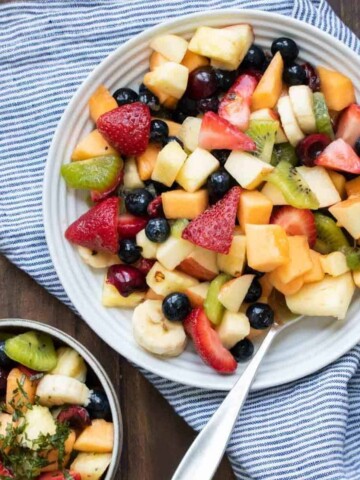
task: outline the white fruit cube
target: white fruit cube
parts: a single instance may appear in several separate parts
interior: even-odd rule
[[[71,470],[81,475],[81,479],[92,480],[99,480],[103,475],[106,470],[110,464],[112,457],[112,453],[84,453],[82,452],[77,455],[75,459],[72,463],[70,467]]]
[[[179,36],[171,34],[166,34],[159,36],[155,37],[150,43],[150,48],[162,55],[170,61],[177,63],[181,63],[184,57],[188,47],[188,42],[183,38]]]
[[[289,95],[292,107],[299,125],[302,131],[307,134],[315,133],[317,131],[315,115],[314,110],[314,106],[313,93],[309,86],[305,85],[298,85],[289,87]]]
[[[347,264],[345,255],[341,252],[332,252],[332,253],[320,257],[320,261],[322,268],[325,273],[335,277],[342,275],[350,270]]]
[[[146,279],[148,285],[156,294],[165,296],[174,292],[185,292],[185,290],[199,283],[196,279],[184,273],[177,271],[171,271],[162,266],[159,262],[156,262],[148,273]]]
[[[176,178],[176,180],[186,191],[191,193],[197,191],[206,181],[209,175],[218,169],[220,165],[217,159],[209,152],[200,148],[196,148],[194,152],[190,154]]]
[[[172,141],[167,144],[159,153],[157,157],[154,169],[151,176],[152,180],[160,182],[169,187],[171,187],[175,180],[187,157],[187,155],[181,147],[178,142]]]
[[[261,191],[261,193],[267,197],[272,203],[274,206],[281,205],[289,205],[287,201],[285,199],[280,189],[271,183],[267,181]]]
[[[245,265],[246,255],[246,237],[243,235],[234,235],[232,241],[230,249],[228,254],[217,254],[217,263],[219,270],[232,276],[239,277],[242,273]]]
[[[259,186],[270,172],[274,169],[274,167],[250,154],[240,151],[233,151],[228,158],[225,164],[225,168],[235,179],[245,189],[252,190]]]
[[[145,186],[140,178],[137,167],[136,161],[134,157],[131,157],[124,162],[124,187],[127,189],[143,188]]]
[[[337,277],[327,276],[321,281],[304,285],[296,294],[290,295],[285,297],[288,308],[295,314],[314,316],[332,316],[340,319],[344,319],[350,304],[355,288],[351,273],[349,272]]]
[[[180,270],[189,275],[200,280],[212,280],[218,275],[219,271],[217,265],[217,256],[216,252],[211,251],[195,245],[191,252],[181,263],[179,267]]]
[[[139,304],[145,297],[145,292],[135,292],[126,297],[121,295],[115,286],[111,284],[106,282],[106,277],[103,285],[102,298],[102,305],[109,308],[117,307],[126,308],[133,308]]]
[[[234,313],[229,311],[225,311],[221,322],[217,329],[220,339],[222,343],[225,348],[230,349],[235,346],[238,342],[242,340],[249,335],[250,331],[250,325],[249,321],[247,317],[244,313]]]
[[[189,288],[187,289],[186,289],[185,293],[188,297],[193,307],[197,307],[202,306],[207,296],[207,294],[210,284],[210,282],[204,282]]]
[[[339,193],[325,168],[320,166],[310,167],[302,166],[297,168],[297,170],[304,179],[310,188],[314,193],[319,202],[319,208],[324,208],[335,204],[341,201]]]
[[[170,236],[165,242],[159,245],[156,254],[157,259],[163,266],[169,270],[174,270],[183,260],[187,258],[190,253],[195,249],[195,245],[188,241],[181,238],[177,238]]]
[[[199,135],[202,122],[202,118],[192,117],[187,117],[184,121],[179,131],[179,137],[182,141],[184,145],[185,149],[186,149],[192,152],[198,147],[199,139]]]
[[[291,102],[289,96],[284,96],[279,99],[277,106],[278,111],[280,116],[282,126],[289,141],[295,148],[297,145],[305,136],[302,131],[295,116]]]
[[[147,73],[144,77],[144,83],[151,91],[152,88],[160,90],[164,94],[180,99],[185,92],[187,85],[189,72],[187,68],[180,64],[173,62],[168,62],[159,66],[153,71]]]
[[[226,309],[230,311],[235,313],[239,311],[252,282],[255,277],[254,275],[244,275],[237,278],[231,280],[227,282],[222,286],[218,295],[218,299]]]
[[[348,199],[333,206],[329,208],[330,213],[336,218],[340,225],[346,229],[353,237],[355,239],[360,238],[360,197],[354,197]]]
[[[57,429],[55,421],[48,407],[37,405],[33,405],[32,408],[27,410],[23,418],[19,421],[24,423],[25,427],[22,433],[18,434],[17,440],[21,446],[34,450],[39,450],[39,440],[41,436],[54,435]]]
[[[156,256],[157,250],[159,245],[156,243],[149,240],[146,235],[145,230],[146,229],[142,229],[136,236],[136,245],[142,248],[142,252],[141,252],[143,257],[148,259],[152,259],[156,258]]]

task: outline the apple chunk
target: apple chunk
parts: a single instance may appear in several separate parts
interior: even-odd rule
[[[180,64],[173,62],[168,62],[161,65],[151,72],[148,72],[144,77],[144,85],[155,94],[154,89],[157,93],[158,89],[163,93],[171,96],[179,100],[185,92],[187,85],[189,72],[187,68]]]
[[[188,257],[195,248],[195,246],[190,242],[181,238],[177,238],[170,236],[166,241],[158,246],[156,254],[157,259],[163,266],[169,270],[174,270],[182,261]]]
[[[217,263],[219,270],[233,276],[237,277],[241,275],[243,271],[245,265],[246,253],[246,239],[244,235],[234,235],[233,237],[231,246],[228,254],[217,254]]]
[[[196,148],[194,152],[188,157],[177,176],[176,180],[186,191],[191,193],[197,191],[206,181],[209,175],[219,168],[220,164],[216,158],[209,152],[201,148]]]
[[[210,283],[208,282],[204,282],[189,288],[185,291],[185,293],[188,297],[191,303],[191,304],[194,308],[203,306],[204,302],[206,298]]]
[[[296,168],[297,170],[307,183],[309,187],[315,194],[319,202],[319,208],[324,208],[335,204],[341,201],[339,193],[325,168],[320,166],[310,167],[302,166]]]
[[[354,239],[360,238],[360,197],[353,197],[341,202],[336,204],[329,208],[330,213],[334,216],[341,226],[342,226],[351,234]]]
[[[221,288],[218,297],[219,300],[227,310],[235,313],[239,311],[249,289],[252,282],[255,277],[254,275],[244,275],[237,278],[231,280],[225,283]]]
[[[188,42],[183,38],[179,36],[171,34],[166,34],[155,37],[150,43],[150,48],[164,56],[168,60],[177,63],[181,63],[184,57],[188,47]]]
[[[225,311],[221,324],[216,328],[222,343],[225,348],[230,349],[235,346],[238,342],[242,340],[250,334],[250,325],[249,321],[247,317],[244,313],[234,313],[229,311]]]
[[[240,151],[233,151],[228,158],[225,164],[225,168],[235,179],[239,183],[241,187],[252,190],[259,186],[264,180],[268,174],[272,171],[274,167],[250,154]]]
[[[188,256],[180,263],[179,268],[182,272],[186,273],[191,276],[200,280],[211,280],[215,278],[218,274],[218,269],[216,259],[217,254],[215,252],[196,246]]]
[[[184,273],[175,270],[171,271],[162,266],[159,262],[156,262],[148,273],[146,279],[148,285],[156,294],[165,296],[174,292],[185,292],[188,288],[198,284],[199,282],[194,278]]]
[[[178,142],[172,141],[167,144],[159,153],[156,160],[155,164],[154,169],[151,176],[152,180],[159,182],[169,187],[171,187],[175,180],[187,157],[187,155],[181,147]]]

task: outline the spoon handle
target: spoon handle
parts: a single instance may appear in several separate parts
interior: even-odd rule
[[[211,480],[224,454],[229,439],[242,407],[246,400],[247,396],[261,362],[271,344],[278,332],[278,328],[274,325],[265,338],[256,354],[246,369],[207,424],[198,435],[190,447],[173,476],[171,480]]]

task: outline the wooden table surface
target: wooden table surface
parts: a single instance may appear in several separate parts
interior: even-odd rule
[[[68,332],[87,346],[102,362],[114,383],[120,399],[124,421],[124,446],[119,473],[117,479],[126,480],[169,480],[177,465],[195,436],[191,428],[179,417],[151,384],[133,367],[125,359],[114,352],[89,329],[86,324],[66,307],[35,283],[32,279],[12,265],[4,258],[0,256],[0,296],[1,318],[18,317],[32,319],[51,324]],[[360,35],[360,0],[328,0],[337,12],[356,33]],[[219,480],[235,479],[228,461],[224,459],[215,478]]]

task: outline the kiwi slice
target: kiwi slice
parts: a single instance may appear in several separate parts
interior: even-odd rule
[[[50,336],[40,332],[30,331],[5,340],[5,353],[12,360],[33,370],[40,371],[49,371],[56,367],[57,363],[57,355],[52,340]]]
[[[211,322],[215,325],[217,325],[221,323],[222,318],[225,308],[218,299],[218,295],[222,286],[228,281],[232,278],[230,275],[222,273],[215,278],[210,284],[204,304],[204,309],[207,316]]]
[[[316,197],[305,180],[293,166],[288,162],[282,159],[268,177],[267,176],[267,181],[275,185],[282,193],[287,202],[294,207],[301,209],[319,209],[319,203]]]
[[[335,221],[331,218],[327,216],[320,213],[314,213],[317,235],[318,239],[315,246],[315,250],[319,251],[319,253],[328,253],[333,252],[339,250],[344,247],[349,247],[349,243],[341,228],[337,226]],[[321,247],[319,250],[319,246]]]
[[[350,270],[359,270],[360,268],[360,249],[355,247],[349,247],[345,246],[345,247],[340,248],[340,250],[346,257],[347,266],[348,266]]]
[[[112,155],[97,157],[86,160],[73,162],[61,166],[61,173],[68,187],[79,189],[95,190],[96,191],[103,192],[115,186],[120,174],[123,164],[122,160],[119,157]]]
[[[313,95],[314,101],[314,110],[316,122],[317,131],[327,135],[333,140],[335,137],[329,113],[323,93],[319,92],[315,92]]]
[[[271,120],[250,120],[249,128],[246,132],[247,135],[253,139],[256,145],[256,151],[252,153],[254,153],[254,155],[266,162],[270,163],[272,156],[273,148],[275,143],[275,139],[279,126],[279,122]]]
[[[271,165],[276,166],[282,160],[286,161],[292,165],[297,166],[299,162],[297,157],[295,148],[289,143],[283,143],[275,145],[272,154],[271,161]]]
[[[176,238],[181,238],[183,232],[186,227],[189,223],[189,220],[185,219],[177,219],[171,226],[171,234]]]

